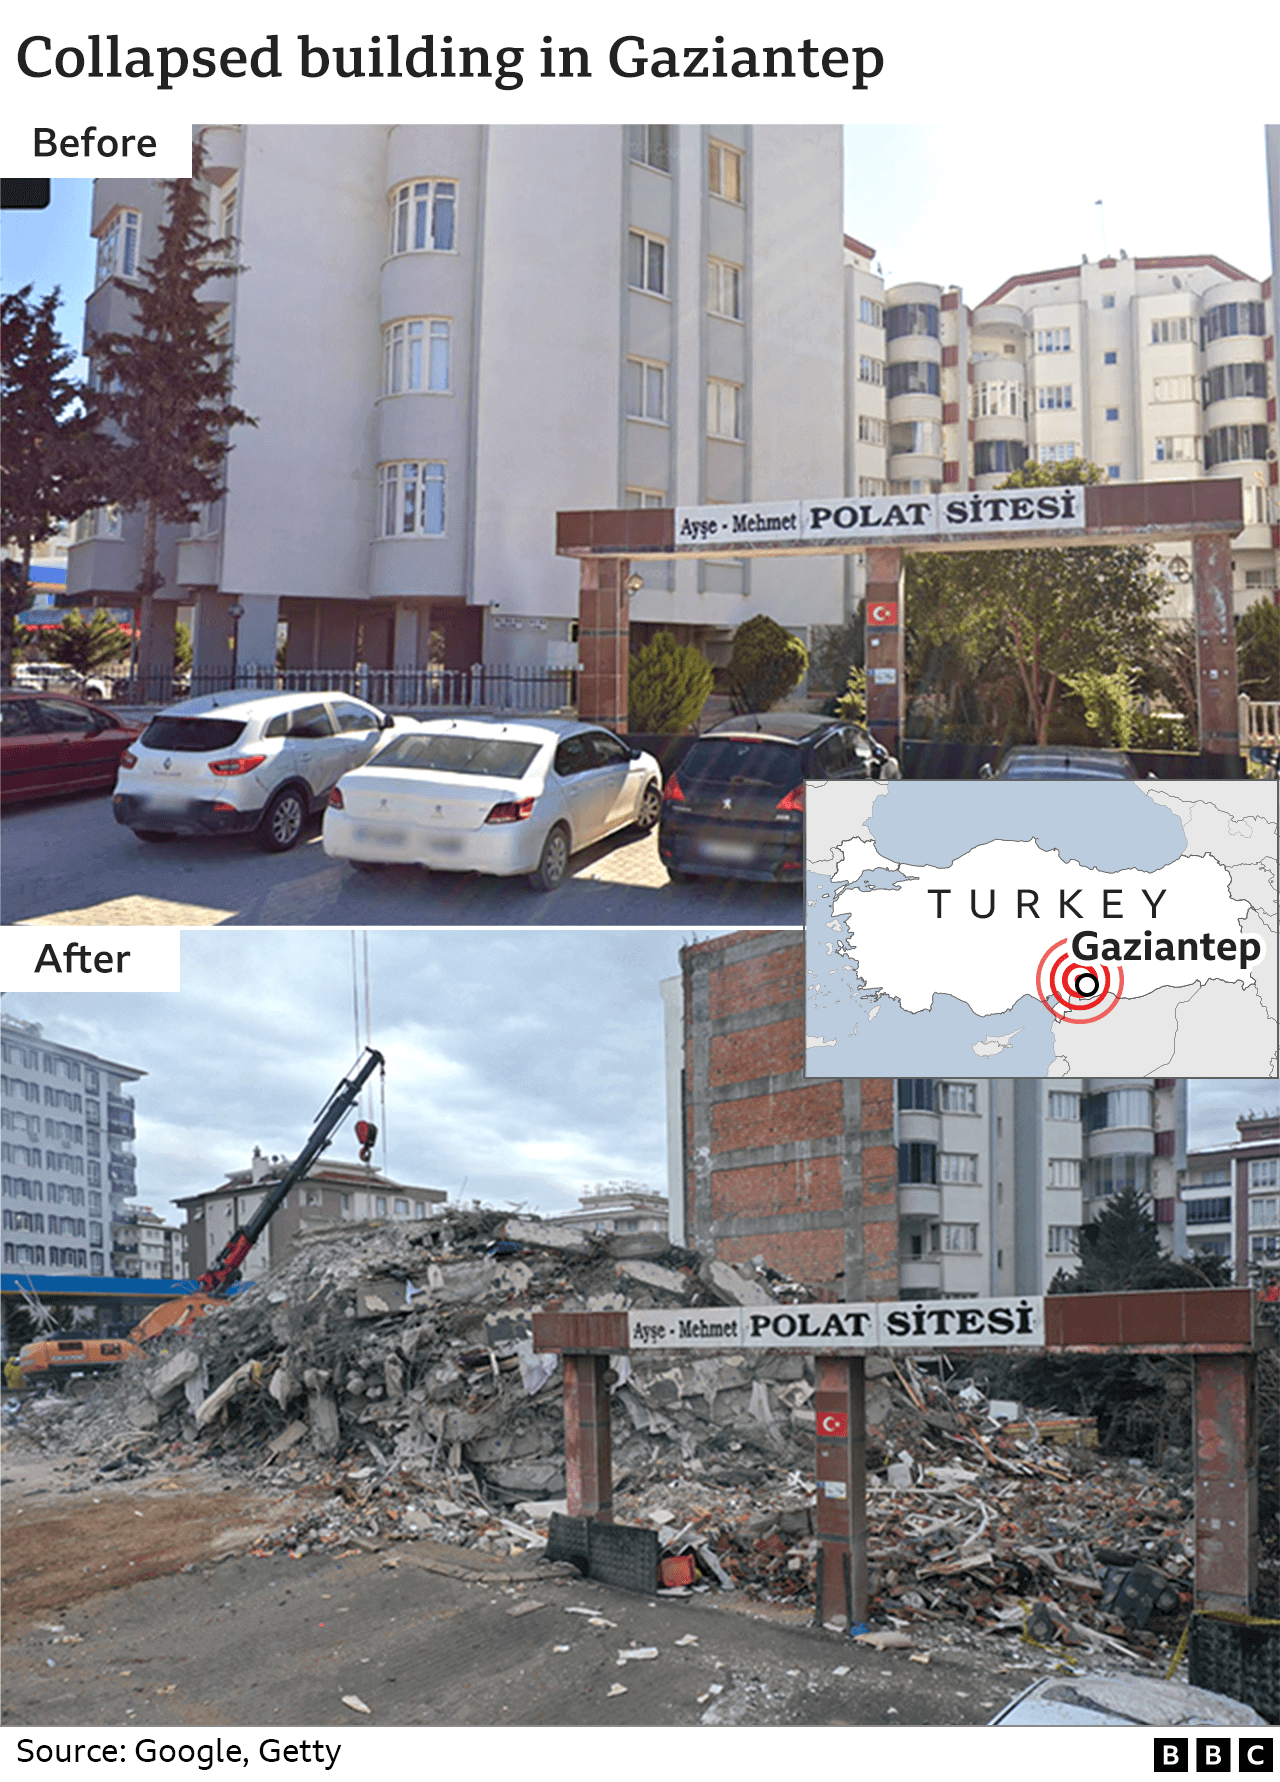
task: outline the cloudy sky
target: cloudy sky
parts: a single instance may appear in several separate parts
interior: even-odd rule
[[[583,1185],[628,1179],[666,1190],[662,978],[678,975],[680,944],[697,936],[667,931],[373,931],[367,935],[373,1043],[387,1056],[385,1141],[373,1161],[396,1179],[501,1206],[513,1200],[547,1212],[573,1208]],[[173,994],[5,994],[4,1013],[40,1022],[49,1036],[149,1073],[132,1089],[137,1105],[138,1200],[164,1212],[172,1198],[215,1186],[229,1169],[246,1167],[255,1143],[268,1153],[297,1154],[329,1094],[357,1056],[350,932],[221,930],[185,932],[182,947],[182,990]],[[355,1158],[350,1121],[331,1146],[334,1158]],[[356,976],[363,1032],[363,936]]]
[[[666,1191],[664,1049],[660,980],[678,975],[680,945],[696,936],[667,931],[372,931],[367,935],[372,1042],[387,1055],[385,1141],[374,1160],[395,1179],[502,1206],[513,1201],[547,1213],[571,1208],[584,1185],[627,1179]],[[349,931],[188,931],[183,937],[181,991],[172,995],[6,994],[4,1012],[41,1023],[49,1036],[148,1072],[136,1086],[139,1201],[167,1213],[172,1198],[215,1186],[229,1170],[246,1166],[255,1143],[268,1153],[294,1155],[364,1040],[363,936],[357,937],[354,975]],[[1278,1104],[1274,1080],[1202,1080],[1191,1085],[1189,1142],[1194,1149],[1232,1138],[1237,1115]],[[349,1123],[331,1147],[335,1158],[356,1155]],[[361,1036],[356,1040],[353,981],[360,1002]]]

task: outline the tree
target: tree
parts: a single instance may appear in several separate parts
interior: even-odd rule
[[[18,553],[3,564],[3,617],[0,627],[4,680],[8,680],[17,614],[28,601],[29,573],[33,549],[102,497],[100,475],[106,468],[103,453],[83,404],[83,387],[68,374],[78,355],[57,333],[58,288],[35,300],[30,284],[2,299],[0,394],[4,403],[3,480],[0,489],[0,516],[4,543]]]
[[[1090,669],[1109,675],[1143,662],[1157,646],[1163,585],[1146,546],[1129,547],[1080,547],[920,556],[908,558],[908,611],[916,652],[943,650],[963,669],[996,678],[1002,658],[1012,670],[1026,703],[1027,723],[1037,743],[1045,744],[1064,684]],[[1029,464],[1000,485],[1006,488],[1100,481],[1099,468],[1076,460],[1061,464]]]
[[[1060,1269],[1050,1284],[1049,1293],[1115,1292],[1197,1287],[1230,1284],[1230,1268],[1221,1257],[1207,1255],[1183,1262],[1168,1255],[1159,1244],[1159,1229],[1149,1199],[1135,1188],[1125,1188],[1111,1198],[1097,1219],[1081,1227],[1079,1234],[1080,1267],[1070,1275]]]
[[[1252,700],[1280,700],[1280,607],[1272,601],[1261,601],[1249,608],[1238,618],[1236,630],[1240,691]]]
[[[113,499],[126,509],[142,509],[144,516],[142,563],[136,591],[146,601],[163,582],[157,564],[159,522],[186,523],[221,496],[229,429],[257,423],[231,400],[234,372],[213,304],[202,293],[211,279],[233,277],[239,269],[229,259],[230,242],[209,240],[206,202],[199,183],[203,158],[197,143],[192,179],[167,182],[166,216],[155,257],[142,265],[134,281],[115,280],[135,309],[134,330],[100,335],[90,342],[97,382],[96,413],[115,428],[120,444],[114,460]]]
[[[758,615],[742,623],[735,632],[728,669],[731,699],[736,712],[764,711],[768,709],[798,685],[808,667],[808,652],[800,640],[766,615]]]
[[[74,668],[83,674],[111,665],[128,653],[129,639],[117,620],[108,612],[97,609],[87,621],[79,611],[71,611],[59,626],[48,634],[47,643],[50,658]]]
[[[670,631],[658,631],[636,654],[629,667],[630,730],[639,734],[672,733],[689,730],[696,722],[712,689],[714,670],[695,647],[678,643]]]

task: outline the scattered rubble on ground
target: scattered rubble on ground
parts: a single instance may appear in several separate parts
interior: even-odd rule
[[[299,1557],[328,1550],[386,1551],[413,1539],[536,1560],[553,1511],[564,1509],[564,1440],[559,1360],[532,1351],[529,1313],[806,1300],[807,1289],[677,1249],[635,1244],[490,1212],[452,1209],[421,1225],[330,1225],[301,1236],[281,1267],[184,1336],[169,1340],[79,1401],[48,1394],[27,1400],[8,1420],[9,1439],[74,1458],[72,1491],[102,1480],[145,1480],[205,1461],[238,1481],[288,1491],[290,1516],[251,1552]],[[1193,1525],[1191,1494],[1143,1463],[1099,1457],[1087,1422],[990,1402],[971,1384],[907,1359],[870,1356],[867,1367],[869,1553],[873,1623],[915,1645],[1008,1636],[1052,1650],[1150,1661],[1179,1634],[1189,1612]],[[813,1609],[815,1556],[813,1358],[788,1351],[620,1356],[614,1361],[614,1519],[657,1529],[664,1554],[694,1556],[692,1590],[733,1589],[750,1600]]]

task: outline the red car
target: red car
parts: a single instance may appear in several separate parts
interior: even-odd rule
[[[121,754],[140,733],[140,726],[122,721],[105,707],[68,696],[13,690],[0,693],[0,802],[4,803],[113,787]]]

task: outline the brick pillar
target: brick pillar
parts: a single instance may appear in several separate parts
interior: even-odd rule
[[[891,753],[897,754],[902,726],[904,687],[902,605],[903,579],[901,550],[881,547],[867,550],[865,661],[867,673],[868,731]],[[891,606],[896,610],[896,621],[889,624],[871,624],[873,608]],[[893,677],[892,681],[876,681],[876,671]]]
[[[1193,1361],[1196,1458],[1195,1509],[1196,1521],[1195,1608],[1202,1611],[1250,1612],[1256,1602],[1259,1540],[1257,1484],[1257,1442],[1254,1409],[1255,1360],[1251,1352],[1194,1355]]]
[[[625,585],[631,570],[629,560],[606,558],[583,558],[580,562],[579,620],[579,658],[581,665],[578,699],[579,717],[622,730],[627,725],[629,626],[628,597]]]
[[[567,1505],[568,1515],[612,1523],[611,1400],[606,1377],[611,1358],[604,1354],[571,1352],[563,1354]]]
[[[863,1357],[825,1354],[816,1357],[817,1387],[814,1402],[816,1421],[817,1534],[820,1542],[817,1619],[820,1624],[840,1615],[853,1625],[866,1621],[868,1602],[867,1542],[865,1483],[865,1374]]]
[[[1198,681],[1200,750],[1211,754],[1237,754],[1239,747],[1239,725],[1235,630],[1232,603],[1232,539],[1220,534],[1200,534],[1192,537],[1192,548]]]

